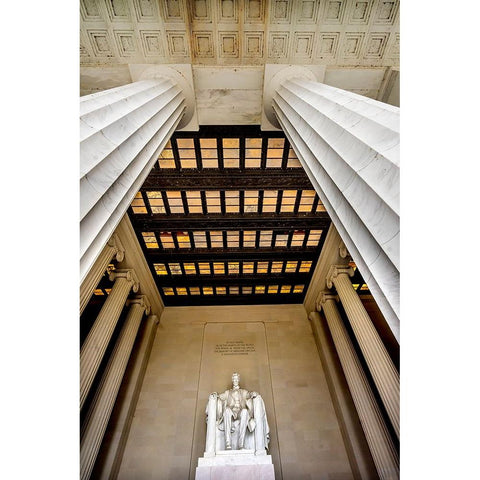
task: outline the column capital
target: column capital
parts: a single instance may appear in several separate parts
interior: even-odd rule
[[[109,241],[107,243],[110,247],[114,248],[115,252],[115,257],[118,262],[124,261],[123,260],[125,256],[125,249],[120,241],[118,236],[117,234],[113,234]]]
[[[265,65],[264,81],[263,102],[264,113],[269,122],[276,128],[282,129],[273,110],[272,101],[273,97],[282,83],[287,80],[295,78],[300,78],[311,81],[322,82],[325,74],[325,66],[301,65],[283,65],[274,64],[270,65]]]
[[[341,241],[338,248],[339,248],[339,254],[341,258],[345,258],[350,255],[346,246],[344,242],[342,241]]]
[[[115,270],[110,273],[109,277],[110,281],[114,281],[118,278],[124,278],[128,281],[132,283],[132,289],[134,293],[138,292],[139,288],[139,281],[137,275],[133,269],[121,269],[119,270]]]
[[[320,312],[323,306],[327,301],[331,300],[335,302],[339,301],[338,300],[338,295],[334,295],[331,291],[322,291],[319,295],[317,299],[316,304],[317,311],[319,311]]]
[[[353,268],[347,265],[332,265],[327,273],[326,280],[326,284],[328,288],[332,288],[333,286],[333,281],[337,276],[341,274],[345,274],[351,277],[355,274]]]
[[[141,307],[145,309],[145,315],[149,315],[151,308],[151,306],[147,296],[145,295],[139,295],[127,300],[125,305],[129,306],[135,304],[137,304],[141,306]]]

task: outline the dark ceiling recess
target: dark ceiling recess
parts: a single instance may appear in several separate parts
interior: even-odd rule
[[[302,303],[331,221],[283,132],[262,132],[258,126],[202,126],[198,132],[175,132],[129,208],[129,216],[163,300],[166,306],[247,304]]]

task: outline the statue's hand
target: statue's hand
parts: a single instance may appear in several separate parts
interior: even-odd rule
[[[218,397],[218,393],[216,392],[214,392],[210,394],[210,398],[215,399]]]
[[[254,392],[250,392],[250,396],[251,398],[255,398],[258,394],[257,392],[253,391]]]

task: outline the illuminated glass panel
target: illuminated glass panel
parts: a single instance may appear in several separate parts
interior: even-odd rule
[[[258,190],[248,190],[244,192],[244,213],[256,213],[258,210]]]
[[[147,210],[142,196],[140,192],[138,192],[135,196],[131,204],[132,209],[135,214],[138,214],[147,213]]]
[[[207,138],[201,138],[200,141],[201,152],[203,168],[218,168],[218,163],[217,140],[214,138],[209,139]]]
[[[239,245],[239,232],[237,231],[228,231],[227,234],[227,243],[229,248],[236,247],[240,246]]]
[[[326,211],[326,209],[322,202],[320,200],[317,205],[317,207],[315,211],[316,212],[322,212]]]
[[[301,164],[292,148],[290,146],[289,150],[287,166],[287,168],[301,168]]]
[[[168,272],[166,268],[165,264],[161,263],[154,263],[154,265],[155,271],[157,275],[168,275]]]
[[[187,288],[185,287],[176,287],[176,294],[179,295],[187,295]]]
[[[237,286],[230,286],[229,289],[229,294],[232,295],[238,295],[239,293],[239,287]]]
[[[277,294],[278,292],[278,285],[269,285],[268,288],[268,294]]]
[[[294,294],[298,294],[303,292],[304,288],[304,285],[295,285],[293,291]]]
[[[218,191],[207,191],[205,192],[206,196],[208,213],[221,213],[220,192]]]
[[[206,234],[202,231],[197,231],[193,232],[195,247],[196,248],[207,248]]]
[[[108,296],[110,294],[111,290],[110,288],[107,289],[106,287],[104,290],[107,294]]]
[[[302,261],[300,267],[299,272],[302,273],[308,273],[310,270],[312,265],[312,261]]]
[[[245,274],[253,274],[254,272],[254,262],[242,262],[242,273]]]
[[[226,287],[220,286],[218,286],[215,288],[217,296],[218,295],[226,295]]]
[[[301,212],[311,212],[316,192],[313,190],[303,190],[302,193],[298,211]]]
[[[261,164],[261,156],[262,138],[247,138],[245,141],[245,168],[260,168]]]
[[[283,194],[281,206],[281,212],[293,212],[295,204],[297,192],[296,190],[286,190],[282,192],[284,193]]]
[[[95,296],[103,296],[105,295],[103,291],[100,289],[95,289],[94,292],[93,292]]]
[[[190,296],[191,295],[200,295],[200,288],[198,287],[189,287]]]
[[[239,168],[239,138],[230,138],[228,139],[223,139],[223,148],[224,168]]]
[[[369,289],[368,285],[364,283],[360,288],[361,291],[368,291]]]
[[[190,240],[189,236],[187,232],[177,232],[176,237],[177,235],[177,240],[179,248],[189,248],[191,247]]]
[[[233,274],[238,275],[239,273],[239,262],[228,262],[228,274]]]
[[[283,150],[284,146],[284,138],[269,138],[268,141],[267,157],[266,168],[280,168],[282,163]]]
[[[268,261],[264,262],[257,262],[257,274],[264,274],[268,273],[268,269],[269,263]]]
[[[169,140],[166,145],[159,157],[158,162],[160,168],[176,168],[174,158],[173,151],[172,149],[170,140]]]
[[[273,261],[272,264],[271,273],[280,273],[282,272],[283,262],[284,261]]]
[[[173,288],[174,287],[163,287],[163,291],[164,295],[171,296],[171,295],[175,295]]]
[[[256,233],[256,231],[244,231],[243,238],[243,246],[244,248],[248,248],[255,247]]]
[[[307,243],[307,247],[313,246],[317,246],[320,240],[322,232],[322,230],[311,230],[309,235]]]
[[[237,191],[226,191],[225,194],[226,213],[238,213],[239,211],[239,192]]]
[[[225,273],[225,266],[223,262],[214,262],[213,267],[214,265],[214,274],[217,275],[224,275]]]
[[[260,241],[259,243],[260,247],[271,247],[272,241],[272,237],[273,231],[269,230],[271,231],[261,231],[260,234]]]
[[[288,261],[286,262],[285,273],[294,273],[296,270],[296,266],[297,268],[298,261]]]
[[[294,231],[292,238],[291,247],[302,247],[304,241],[305,233],[304,231]]]
[[[154,232],[142,232],[142,234],[145,244],[147,248],[158,248],[158,245]]]
[[[282,285],[281,288],[280,293],[282,294],[286,294],[290,293],[291,289],[291,285]]]
[[[360,284],[352,284],[353,287],[356,291],[358,289],[359,285]]]
[[[178,148],[180,161],[182,168],[197,168],[196,156],[194,146],[194,142],[193,138],[178,138],[177,141]]]
[[[167,191],[167,196],[171,213],[174,214],[183,214],[184,212],[183,204],[180,191]]]
[[[209,287],[205,286],[203,288],[203,294],[206,295],[213,295],[214,291],[213,293],[213,287]]]
[[[152,212],[153,213],[158,213],[162,214],[165,213],[165,209],[163,199],[160,191],[149,191],[146,193]]]
[[[175,245],[173,241],[172,233],[170,232],[160,232],[160,235],[159,235],[161,243],[163,247],[163,248],[170,249],[175,248]]]
[[[187,197],[187,201],[188,205],[189,213],[194,214],[199,213],[203,213],[201,198],[201,194],[200,191],[187,191],[186,193]]]
[[[172,275],[182,275],[182,271],[179,263],[168,263],[168,266]]]
[[[210,264],[205,262],[199,262],[198,265],[199,273],[202,275],[210,275]]]
[[[288,234],[277,234],[275,238],[275,247],[286,247],[287,245],[288,238]]]
[[[265,286],[263,285],[259,285],[255,286],[255,294],[265,294]]]
[[[278,191],[276,190],[265,190],[264,192],[263,203],[263,212],[275,212],[276,210],[277,199]]]
[[[252,294],[252,287],[250,286],[243,286],[242,289],[242,294]]]
[[[194,263],[183,263],[183,267],[187,275],[195,275],[197,274],[196,270],[195,265]]]
[[[211,246],[213,248],[222,248],[224,247],[223,240],[223,235],[222,231],[212,231],[210,232]]]

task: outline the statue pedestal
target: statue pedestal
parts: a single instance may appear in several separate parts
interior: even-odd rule
[[[263,454],[255,455],[255,450],[220,450],[211,456],[206,455],[198,460],[198,465],[196,472],[195,480],[249,480],[253,479],[260,480],[275,480],[274,467],[270,455]]]

